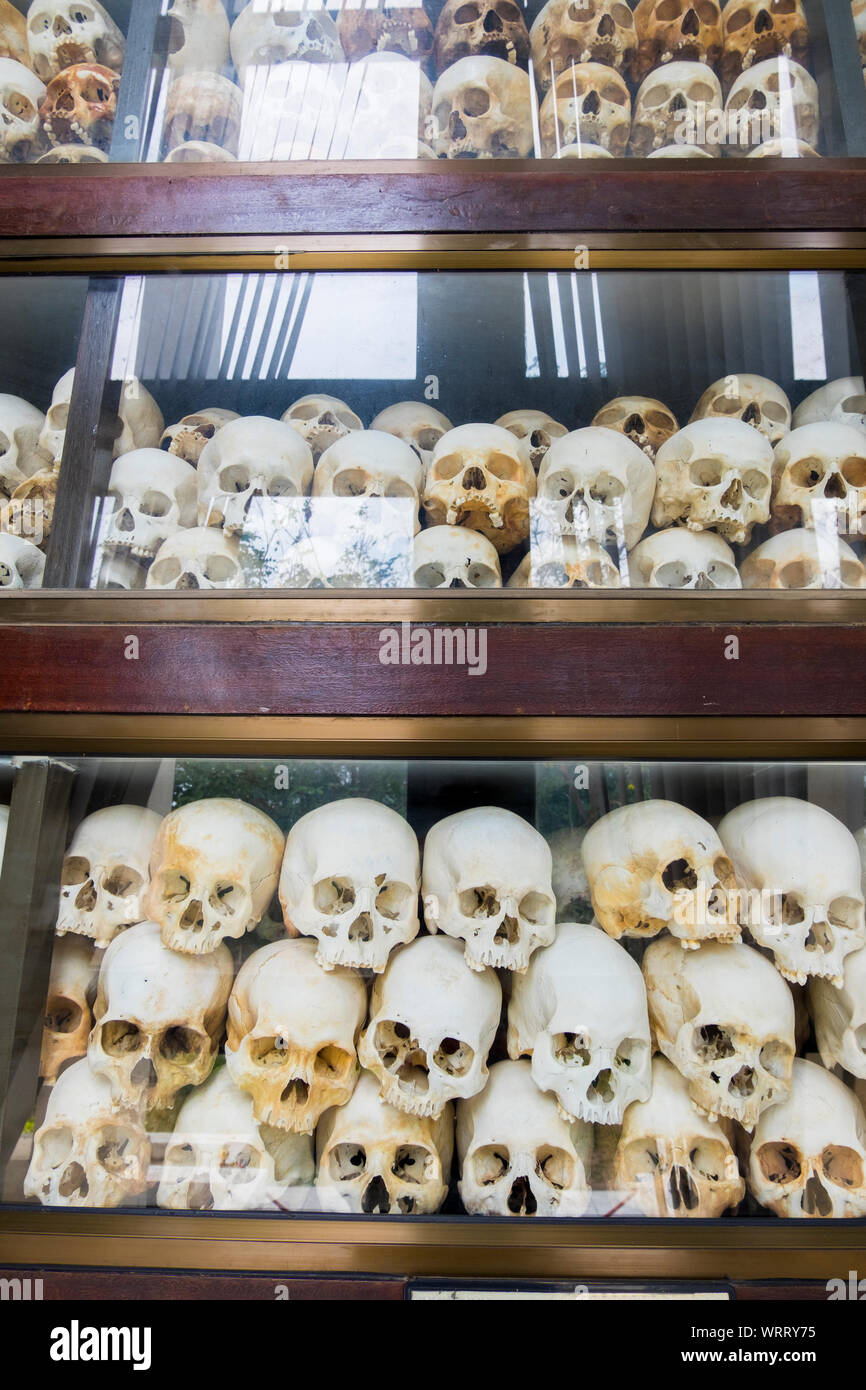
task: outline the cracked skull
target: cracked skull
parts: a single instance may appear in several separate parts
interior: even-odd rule
[[[582,541],[593,540],[601,546],[610,541],[633,549],[648,524],[655,486],[655,469],[646,454],[627,437],[607,428],[588,427],[573,432],[553,442],[540,468],[538,480],[538,512],[551,518],[560,534],[575,536]]]
[[[687,425],[661,447],[656,458],[657,482],[652,511],[652,523],[659,528],[682,522],[692,531],[713,530],[730,542],[743,544],[750,540],[753,526],[769,520],[773,462],[773,451],[768,439],[757,430],[741,421],[712,418]]]
[[[426,470],[429,465],[435,448],[444,434],[454,427],[443,413],[426,403],[409,401],[397,403],[380,412],[371,422],[370,430],[381,431],[394,435],[410,446],[418,456]]]
[[[680,428],[672,412],[662,403],[657,400],[640,396],[616,397],[603,407],[592,420],[592,426],[612,429],[627,437],[647,454],[654,461],[658,449]]]
[[[223,426],[240,418],[236,412],[215,407],[209,407],[185,416],[178,422],[165,428],[160,441],[160,448],[196,467],[204,448]]]
[[[310,447],[315,463],[328,447],[352,431],[363,430],[362,422],[343,400],[331,396],[318,394],[305,396],[297,400],[284,412],[281,419],[292,427]]]
[[[423,503],[430,525],[456,525],[479,531],[491,542],[499,554],[508,553],[529,536],[529,501],[536,493],[536,480],[530,464],[523,459],[517,439],[509,430],[492,425],[468,424],[454,429],[443,435],[436,447],[424,482]]]
[[[376,8],[341,9],[337,22],[337,30],[346,58],[350,63],[374,53],[395,53],[416,61],[426,70],[429,66],[433,51],[434,37],[433,25],[423,8],[387,4],[377,0]]]
[[[309,446],[288,423],[261,416],[241,417],[224,424],[207,443],[200,454],[197,472],[199,524],[207,526],[221,526],[226,533],[233,534],[243,530],[251,503],[257,498],[301,497],[309,494],[313,478],[313,457]]]
[[[508,429],[519,441],[524,460],[529,462],[536,475],[546,453],[554,439],[561,437],[568,432],[566,427],[555,421],[544,411],[528,409],[519,409],[505,413],[495,421],[495,425]]]
[[[446,0],[435,28],[435,68],[439,75],[459,60],[473,56],[493,58],[512,66],[526,68],[530,50],[530,38],[522,12],[514,0]]]
[[[101,950],[125,927],[144,920],[146,915],[143,899],[149,883],[149,863],[161,818],[156,812],[135,805],[115,805],[98,810],[85,817],[74,833],[63,861],[56,931],[59,937],[72,933],[91,938]]]

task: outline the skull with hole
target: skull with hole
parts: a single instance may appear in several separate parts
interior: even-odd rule
[[[182,460],[153,448],[143,448],[123,455],[114,462],[109,479],[109,494],[115,506],[102,544],[106,550],[121,549],[144,559],[152,558],[164,541],[181,529],[195,525],[197,495],[195,470]]]
[[[434,88],[432,118],[434,151],[439,158],[471,158],[476,159],[527,158],[532,154],[533,146],[530,79],[525,72],[496,57],[474,56],[461,59],[440,76]]]
[[[638,0],[633,17],[637,34],[637,53],[631,68],[632,81],[639,84],[654,68],[672,61],[699,62],[714,69],[721,58],[723,45],[721,8],[717,0]]]
[[[550,848],[537,830],[525,819],[500,807],[476,807],[449,816],[435,823],[427,834],[424,849],[422,883],[425,923],[431,934],[440,931],[465,943],[466,962],[476,971],[492,966],[524,973],[533,952],[554,939],[556,905],[552,888],[552,860]]]
[[[866,428],[824,421],[794,429],[776,445],[772,508],[774,527],[781,528],[801,525],[807,528],[856,537],[866,535]]]
[[[628,438],[646,453],[653,461],[658,450],[679,428],[676,418],[664,404],[657,400],[640,396],[626,396],[616,398],[605,405],[592,420],[592,426],[615,430]]]
[[[667,928],[683,950],[695,950],[709,941],[736,942],[740,940],[737,886],[734,868],[717,833],[709,823],[689,809],[671,801],[651,800],[623,806],[606,814],[588,829],[583,845],[583,858],[596,917],[606,932],[617,940],[621,937],[651,938]]]
[[[553,943],[535,954],[525,975],[514,977],[508,1012],[508,1050],[510,1058],[531,1057],[531,1077],[541,1091],[554,1094],[561,1118],[605,1125],[621,1124],[626,1105],[649,1097],[651,1049],[645,985],[638,964],[595,924],[559,923]]]
[[[194,71],[198,73],[219,73],[228,62],[230,27],[223,0],[172,0],[165,14],[170,26],[165,65],[173,72]]]
[[[147,574],[146,585],[147,589],[193,590],[243,588],[246,582],[241,562],[238,539],[230,534],[223,534],[212,526],[185,529],[166,540],[159,549]]]
[[[791,990],[768,959],[748,945],[708,942],[697,952],[683,952],[674,937],[664,936],[650,943],[643,958],[650,1021],[659,1048],[687,1081],[693,1107],[713,1121],[720,1116],[736,1120],[750,1131],[763,1110],[788,1095],[795,1048],[795,1012]]]
[[[807,397],[795,410],[793,420],[794,429],[821,421],[830,421],[866,429],[866,386],[862,377],[850,377],[831,381]]]
[[[816,531],[797,528],[774,536],[759,546],[741,563],[742,585],[748,589],[860,589],[866,587],[866,569],[852,548],[834,532]]]
[[[585,142],[603,147],[614,157],[622,157],[626,152],[631,125],[631,98],[624,80],[616,70],[591,61],[573,66],[560,73],[545,96],[540,113],[540,132],[542,155],[553,158],[562,148]]]
[[[791,428],[791,406],[788,397],[780,387],[768,379],[752,374],[732,374],[713,383],[703,394],[694,409],[690,422],[713,418],[739,420],[754,427],[775,446]]]
[[[528,409],[519,409],[508,412],[497,419],[494,423],[498,426],[508,429],[519,441],[524,460],[529,462],[533,470],[537,474],[544,457],[554,439],[562,437],[568,432],[566,427],[555,421],[545,411]]]
[[[52,528],[59,478],[59,468],[47,468],[39,471],[23,482],[13,492],[11,500],[5,505],[0,505],[0,530],[18,533],[24,530],[37,541],[41,549],[46,549]]]
[[[817,145],[820,132],[819,92],[816,81],[805,68],[786,59],[771,58],[745,71],[736,80],[729,93],[725,107],[725,128],[728,141],[739,146],[733,153],[743,153],[754,150],[770,140],[780,139],[785,143],[798,140],[813,148]]]
[[[415,536],[413,554],[413,586],[426,589],[467,589],[501,587],[502,582],[499,558],[494,546],[480,533],[459,527],[441,525],[427,528]]]
[[[320,806],[297,820],[288,834],[278,890],[288,931],[317,938],[317,961],[327,971],[339,965],[383,971],[393,947],[413,940],[419,931],[418,902],[420,859],[416,835],[402,815],[372,799],[350,797]]]
[[[479,531],[490,540],[499,554],[507,553],[529,537],[529,500],[536,495],[536,478],[531,466],[522,456],[518,441],[509,430],[494,425],[469,424],[447,431],[436,445],[424,484],[423,503],[430,525],[456,525]]]
[[[838,1065],[855,1077],[866,1080],[866,946],[845,957],[841,987],[837,988],[825,979],[813,978],[807,983],[809,1011],[814,1022],[818,1048],[824,1065],[829,1071]]]
[[[489,1084],[481,1094],[457,1104],[457,1144],[460,1174],[458,1188],[464,1208],[470,1215],[533,1217],[577,1217],[584,1214],[590,1202],[589,1174],[593,1140],[592,1126],[581,1121],[569,1123],[562,1119],[553,1098],[540,1092],[533,1081],[528,1061],[502,1061],[491,1067]]]
[[[165,424],[161,411],[153,397],[136,377],[128,377],[122,383],[118,407],[117,432],[112,453],[115,459],[136,449],[159,448]]]
[[[453,1148],[454,1117],[452,1105],[446,1104],[438,1118],[410,1115],[379,1099],[376,1076],[364,1071],[348,1104],[325,1113],[316,1134],[318,1156],[316,1184],[322,1210],[372,1214],[431,1214],[439,1210],[447,1195]]]
[[[609,540],[633,549],[648,524],[653,499],[656,475],[653,463],[642,450],[627,437],[613,430],[600,427],[587,427],[570,433],[553,442],[541,465],[538,478],[538,513],[551,521],[560,534],[574,536],[583,542],[591,540],[602,546]]]
[[[44,151],[46,144],[40,125],[40,110],[46,94],[46,89],[40,80],[27,66],[10,58],[0,58],[0,163],[32,162]]]
[[[115,1103],[155,1114],[172,1111],[182,1088],[200,1085],[211,1073],[222,1036],[234,967],[227,947],[221,945],[208,956],[181,955],[162,944],[158,924],[143,921],[120,934],[106,949],[100,969],[93,1026],[86,1053],[91,1070],[109,1081]]]
[[[358,1053],[361,1065],[378,1077],[381,1100],[413,1116],[438,1118],[451,1100],[473,1096],[484,1088],[488,1077],[487,1059],[501,1018],[502,990],[495,973],[491,968],[469,969],[459,943],[446,938],[422,937],[394,951],[384,972],[373,984],[368,1025],[360,1040]]]
[[[531,26],[530,37],[532,59],[536,80],[543,95],[561,73],[574,65],[590,63],[602,64],[624,74],[634,62],[637,46],[635,19],[628,5],[621,0],[547,0]]]
[[[712,1123],[696,1113],[690,1101],[687,1082],[665,1057],[656,1055],[652,1062],[652,1088],[649,1098],[634,1102],[626,1111],[614,1161],[615,1188],[628,1194],[647,1217],[718,1218],[739,1205],[746,1191],[732,1144],[730,1121]]]
[[[219,146],[209,142],[197,141],[188,141],[170,150],[163,158],[165,163],[236,162],[237,156]]]
[[[313,11],[307,8],[294,9],[280,2],[263,7],[259,0],[250,0],[231,26],[230,45],[232,59],[242,86],[255,79],[257,71],[290,61],[301,60],[310,63],[334,64],[343,62],[345,57],[335,22],[323,8]]]
[[[204,447],[224,425],[240,418],[236,412],[215,407],[208,407],[183,417],[180,421],[165,428],[160,441],[160,447],[169,453],[181,458],[196,468]]]
[[[551,850],[553,863],[552,884],[557,906],[556,922],[576,922],[580,924],[591,924],[594,920],[588,883],[582,857],[582,847],[586,832],[586,827],[567,827],[553,833],[548,842]]]
[[[41,1047],[40,1074],[50,1085],[56,1082],[59,1072],[70,1060],[85,1056],[92,1023],[92,1007],[95,996],[100,956],[91,942],[81,937],[70,936],[55,940],[52,955]]]
[[[44,1122],[35,1135],[31,1161],[24,1182],[24,1194],[48,1206],[102,1208],[132,1205],[145,1193],[152,1146],[135,1107],[117,1107],[108,1080],[92,1072],[85,1058],[66,1069],[51,1091]]]
[[[358,1080],[357,1043],[366,1013],[367,990],[360,976],[341,966],[325,972],[316,962],[316,945],[310,940],[280,940],[260,948],[248,957],[237,976],[229,1003],[226,1059],[229,1072],[237,1086],[252,1097],[255,1119],[285,1132],[312,1134],[324,1110],[347,1103]]]
[[[748,1189],[761,1205],[786,1218],[862,1218],[866,1213],[866,1118],[857,1095],[833,1074],[814,1063],[796,1058],[789,1096],[762,1113],[751,1142],[747,1173]]]
[[[365,497],[397,501],[404,513],[411,503],[413,532],[420,530],[419,510],[424,471],[423,464],[411,446],[389,432],[370,430],[350,432],[327,448],[317,463],[313,479],[312,496],[322,498],[358,498]]]
[[[16,589],[36,589],[42,586],[46,558],[44,553],[30,541],[0,529],[0,591]]]
[[[693,144],[711,155],[718,155],[723,101],[721,85],[711,67],[701,62],[675,61],[649,73],[639,88],[635,100],[629,152],[637,156],[648,156],[652,151],[676,144]]]
[[[351,74],[353,79],[351,121],[343,154],[343,158],[416,158],[419,142],[430,134],[433,86],[416,62],[391,51],[369,54],[352,67]]]
[[[434,30],[430,19],[422,7],[406,5],[390,5],[377,0],[375,8],[341,9],[337,22],[337,31],[347,61],[354,62],[374,53],[393,53],[404,56],[421,65],[425,70],[429,68],[434,46]]]
[[[170,85],[166,102],[163,138],[166,150],[171,150],[187,141],[211,143],[227,149],[230,153],[237,154],[240,134],[243,96],[240,88],[226,78],[215,72],[188,71],[177,75]]]
[[[228,535],[243,531],[251,503],[258,498],[294,498],[308,495],[313,479],[313,457],[309,446],[289,424],[262,416],[238,417],[222,426],[205,445],[199,457],[197,475],[199,524],[203,526],[221,526]]]
[[[821,807],[793,797],[767,797],[744,803],[725,815],[718,832],[734,864],[738,879],[750,893],[750,932],[758,944],[772,951],[778,970],[787,979],[803,985],[810,976],[822,976],[841,988],[844,957],[866,944],[866,923],[858,846],[847,826]]]
[[[315,1169],[311,1136],[287,1133],[258,1122],[254,1116],[252,1097],[236,1086],[227,1068],[216,1069],[202,1086],[191,1092],[181,1106],[167,1146],[157,1196],[157,1206],[173,1210],[259,1211],[292,1209],[304,1195],[292,1190],[312,1187]]]
[[[33,65],[28,44],[27,27],[25,17],[10,0],[0,0],[0,57],[10,58],[32,69]]]
[[[438,76],[461,59],[481,56],[498,60],[520,68],[527,68],[530,51],[530,38],[523,15],[514,0],[446,0],[436,24],[435,33],[435,69]]]
[[[705,590],[743,588],[743,582],[737,570],[734,553],[725,541],[713,532],[692,532],[682,527],[674,527],[653,534],[640,542],[628,557],[631,580],[633,587]]]
[[[687,425],[661,447],[656,458],[657,483],[652,512],[652,523],[659,528],[682,522],[691,531],[713,530],[730,542],[743,544],[750,540],[753,526],[769,521],[773,462],[773,449],[768,439],[759,431],[741,421],[712,418]]]
[[[395,404],[381,411],[371,422],[370,429],[374,431],[383,431],[393,435],[412,447],[426,469],[429,465],[435,448],[442,436],[454,427],[444,414],[425,402],[408,401]]]
[[[327,395],[313,394],[298,399],[284,412],[281,419],[292,427],[310,447],[315,463],[328,447],[352,431],[360,431],[364,428],[360,419],[343,400]]]
[[[109,68],[95,64],[79,64],[65,69],[48,84],[39,112],[45,135],[53,146],[76,143],[108,151],[112,136],[121,77]]]
[[[34,0],[27,13],[27,37],[33,70],[46,83],[71,66],[82,64],[99,64],[119,74],[123,63],[125,42],[123,33],[99,0]]]
[[[727,0],[723,14],[723,53],[721,61],[721,75],[726,87],[730,87],[740,74],[767,60],[782,56],[802,64],[808,62],[809,28],[802,0]]]
[[[515,589],[540,588],[594,589],[622,587],[622,577],[618,568],[604,549],[597,542],[570,535],[557,535],[552,537],[546,535],[539,545],[534,542],[529,554],[525,556],[507,582],[506,587]]]
[[[11,498],[18,486],[50,463],[47,451],[39,444],[44,421],[42,413],[23,399],[13,395],[0,395],[0,502]]]
[[[198,955],[213,952],[225,938],[241,938],[260,923],[276,890],[285,837],[272,819],[257,808],[238,799],[217,797],[194,801],[174,810],[162,820],[152,851],[150,884],[145,899],[145,909],[152,920],[160,924],[164,944],[176,952]]]
[[[91,938],[99,949],[104,949],[122,929],[145,919],[144,895],[149,882],[149,861],[162,818],[155,812],[136,805],[114,805],[97,810],[84,818],[74,833],[63,860],[56,931],[60,938],[69,933]]]

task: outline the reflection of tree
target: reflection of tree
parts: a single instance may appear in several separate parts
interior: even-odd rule
[[[350,498],[255,499],[249,510],[241,542],[242,562],[250,587],[280,588],[341,587],[365,589],[403,587],[411,584],[411,560],[414,511],[411,500],[360,496]]]
[[[301,815],[327,802],[348,797],[366,797],[377,800],[406,815],[406,763],[375,761],[348,763],[331,760],[297,759],[283,761],[203,759],[177,761],[174,788],[173,807],[209,797],[231,797],[243,800],[268,813],[285,832]]]

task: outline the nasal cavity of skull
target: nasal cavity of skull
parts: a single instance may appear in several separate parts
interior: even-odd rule
[[[143,883],[143,877],[130,866],[122,865],[116,865],[103,878],[101,886],[104,892],[111,897],[126,898],[140,891]]]
[[[791,1061],[792,1055],[790,1047],[780,1040],[770,1040],[762,1046],[759,1056],[759,1062],[762,1069],[771,1076],[777,1079],[783,1079],[790,1074]]]
[[[329,1174],[333,1181],[345,1182],[355,1180],[364,1175],[366,1167],[366,1153],[364,1148],[357,1144],[349,1142],[335,1145],[330,1151],[328,1161]]]
[[[509,1172],[511,1164],[510,1153],[507,1147],[500,1145],[493,1145],[479,1148],[472,1156],[471,1162],[472,1174],[477,1186],[490,1186],[501,1180]]]
[[[397,1148],[391,1170],[392,1174],[404,1183],[419,1184],[424,1180],[427,1167],[431,1160],[431,1155],[424,1147],[417,1145],[404,1145]]]
[[[757,1165],[764,1179],[773,1184],[782,1185],[794,1182],[800,1178],[805,1166],[805,1161],[796,1146],[784,1141],[763,1144],[757,1154]]]
[[[82,1019],[82,1009],[76,1002],[64,996],[58,995],[50,995],[46,1003],[45,1024],[46,1030],[53,1033],[66,1034],[73,1032],[79,1027]]]
[[[309,1097],[309,1085],[303,1078],[295,1077],[290,1080],[283,1089],[280,1096],[280,1103],[289,1107],[303,1108],[307,1104]]]
[[[860,1189],[864,1183],[863,1163],[859,1154],[848,1146],[830,1145],[825,1148],[821,1155],[821,1163],[826,1179],[834,1185],[852,1189]]]
[[[756,1081],[754,1069],[748,1066],[743,1066],[734,1074],[729,1083],[728,1090],[730,1094],[744,1098],[751,1096],[754,1092]]]
[[[805,1214],[809,1216],[828,1217],[832,1215],[832,1200],[817,1175],[812,1174],[806,1182],[801,1199],[801,1207]]]
[[[571,1156],[559,1148],[545,1148],[536,1151],[536,1159],[535,1170],[537,1176],[550,1186],[559,1191],[571,1186],[574,1179],[574,1162]]]
[[[365,470],[358,468],[340,470],[333,480],[333,492],[336,497],[359,497],[365,495],[373,480]]]
[[[202,902],[194,898],[188,904],[180,917],[178,925],[181,930],[198,933],[204,930],[204,919]]]
[[[672,893],[685,889],[694,890],[698,885],[698,878],[694,869],[687,859],[681,858],[669,863],[662,872],[662,882],[667,890]]]
[[[489,885],[483,885],[465,890],[460,893],[458,901],[460,911],[463,916],[478,919],[494,917],[498,915],[501,910],[497,890]]]
[[[805,945],[806,952],[818,952],[826,954],[833,950],[836,938],[826,922],[813,920],[806,938]]]
[[[494,944],[501,945],[516,946],[520,939],[520,932],[518,920],[512,916],[505,914],[498,925],[493,938]]]
[[[121,1057],[133,1054],[142,1048],[143,1038],[139,1027],[131,1021],[120,1019],[104,1021],[101,1029],[100,1042],[103,1052],[113,1057]]]
[[[66,1169],[60,1181],[58,1189],[60,1196],[69,1197],[78,1194],[81,1198],[86,1197],[89,1191],[89,1186],[84,1168],[77,1162],[73,1162]]]
[[[697,1027],[694,1043],[695,1051],[698,1058],[702,1063],[708,1063],[724,1060],[735,1055],[735,1046],[729,1028],[711,1023]]]
[[[590,1041],[588,1036],[582,1033],[562,1032],[552,1036],[552,1047],[554,1058],[560,1064],[570,1066],[576,1065],[583,1066],[588,1066],[591,1060]]]
[[[176,1024],[166,1029],[159,1042],[158,1051],[160,1056],[176,1065],[184,1066],[189,1065],[198,1058],[202,1050],[202,1037],[193,1030]]]
[[[158,1079],[157,1072],[150,1058],[142,1057],[134,1065],[130,1074],[130,1082],[133,1087],[143,1090],[151,1090],[156,1086]]]
[[[510,1212],[515,1215],[533,1216],[537,1210],[537,1201],[533,1193],[529,1179],[524,1175],[515,1180],[511,1187],[506,1204]]]
[[[740,478],[735,477],[730,483],[720,498],[720,506],[736,510],[741,506],[743,501],[743,487]]]
[[[590,1103],[598,1103],[609,1104],[615,1099],[615,1090],[611,1070],[606,1068],[597,1074],[588,1088],[587,1097]]]
[[[377,1211],[381,1214],[388,1214],[391,1206],[389,1192],[382,1176],[376,1175],[365,1190],[362,1196],[361,1205],[364,1214],[373,1214]]]
[[[433,1057],[433,1062],[436,1067],[450,1076],[457,1077],[465,1076],[471,1069],[475,1054],[469,1044],[452,1037],[444,1037]]]
[[[465,491],[484,491],[486,487],[486,480],[484,470],[480,467],[476,466],[472,466],[466,469],[462,479],[462,486]]]
[[[200,1211],[208,1211],[213,1209],[214,1201],[213,1192],[207,1179],[202,1174],[202,1177],[190,1183],[187,1190],[186,1203],[189,1209]]]
[[[348,931],[348,941],[366,943],[373,939],[374,932],[373,919],[367,911],[358,915],[351,924]]]
[[[97,1145],[96,1152],[97,1159],[106,1171],[112,1174],[121,1174],[128,1168],[134,1147],[134,1139],[130,1132],[118,1127],[105,1127],[100,1134],[100,1141]]]
[[[668,1188],[672,1209],[678,1210],[682,1207],[687,1210],[695,1210],[699,1204],[699,1194],[696,1186],[687,1168],[676,1164],[671,1170],[668,1179]]]

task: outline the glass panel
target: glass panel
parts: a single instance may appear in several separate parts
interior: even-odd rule
[[[9,888],[48,878],[45,902],[31,904],[27,958],[33,978],[4,1026],[17,1041],[3,1123],[3,1201],[60,1206],[187,1210],[582,1218],[859,1217],[866,1215],[866,1026],[863,1021],[866,956],[861,856],[866,856],[866,766],[849,763],[138,760],[65,759],[43,804],[50,819],[69,809],[66,853],[35,873],[36,848],[15,828],[45,786],[38,761],[19,764],[0,902],[0,929],[11,955],[22,936]],[[0,795],[9,795],[10,766],[0,763]]]

